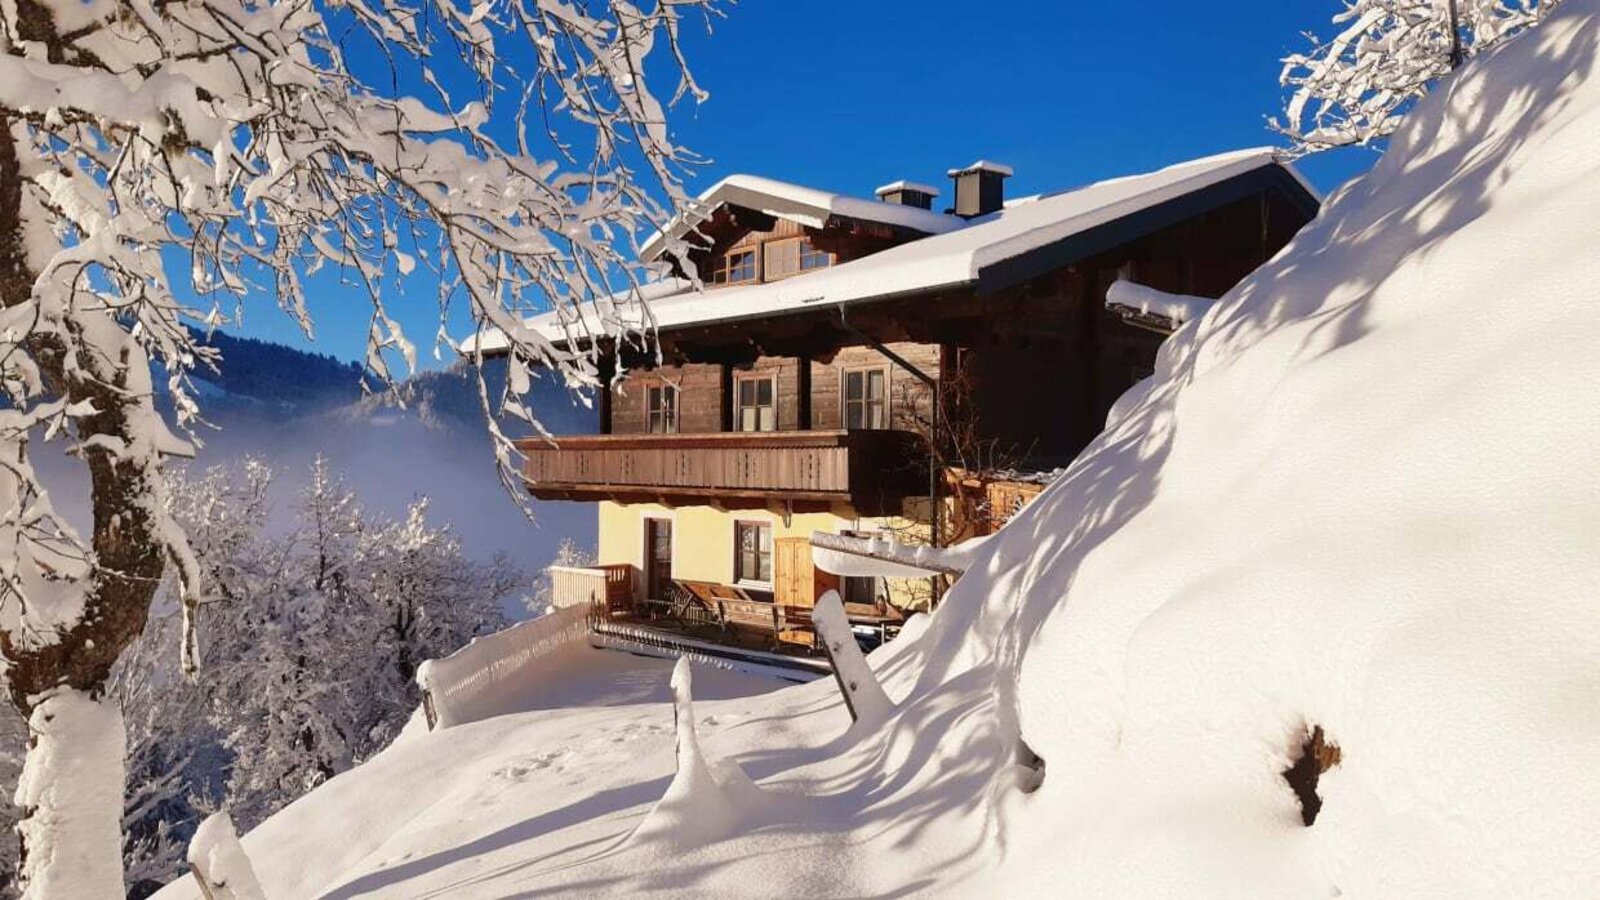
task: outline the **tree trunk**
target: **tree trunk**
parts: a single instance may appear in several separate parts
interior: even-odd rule
[[[51,635],[0,630],[0,652],[8,663],[7,688],[14,706],[29,719],[33,734],[25,765],[32,775],[35,803],[23,797],[21,832],[28,897],[121,896],[121,892],[51,893],[59,873],[80,871],[112,883],[101,871],[114,871],[117,886],[122,882],[120,837],[107,844],[101,832],[106,821],[119,828],[123,797],[121,715],[100,704],[112,667],[125,648],[142,632],[164,565],[164,547],[154,525],[152,480],[160,476],[142,461],[116,457],[98,447],[84,451],[91,482],[93,571],[81,587],[85,594],[81,618]],[[54,336],[31,335],[23,339],[28,354],[39,366],[50,392],[78,401],[90,400],[99,413],[76,420],[76,437],[110,436],[131,444],[129,410],[153,398],[128,396],[119,367],[148,365],[141,352],[136,359],[102,360],[89,353],[78,356],[85,371],[68,378],[62,364],[68,349]],[[17,121],[0,109],[0,302],[9,307],[29,300],[34,276],[28,267],[23,230],[23,189],[17,157]],[[71,755],[81,752],[89,764],[115,778],[115,790],[86,791],[86,771]],[[110,753],[109,737],[94,738],[108,721],[116,724],[116,752]],[[100,742],[54,756],[46,748],[71,747],[92,739]],[[69,828],[59,815],[74,817]],[[94,719],[94,728],[79,720]]]
[[[123,718],[117,703],[71,688],[60,688],[36,700],[29,720],[30,742],[16,797],[27,813],[18,826],[25,852],[20,874],[25,887],[24,900],[53,900],[71,898],[120,898],[125,895],[121,848],[121,818],[123,810],[125,737]]]

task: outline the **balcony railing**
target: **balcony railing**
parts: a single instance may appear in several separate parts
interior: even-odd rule
[[[524,472],[532,494],[541,499],[649,501],[678,505],[709,500],[783,500],[802,503],[848,503],[864,514],[899,512],[902,499],[926,493],[926,456],[919,437],[911,432],[884,430],[739,433],[593,435],[557,437],[553,442],[535,439],[518,442],[526,458]]]

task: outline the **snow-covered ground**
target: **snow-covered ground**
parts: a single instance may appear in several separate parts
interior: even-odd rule
[[[666,667],[584,650],[531,687],[534,710],[406,740],[280,813],[244,839],[270,897],[742,896],[1399,897],[1591,897],[1600,874],[1600,438],[1600,332],[1591,325],[1600,296],[1600,0],[1568,0],[1545,25],[1472,61],[1418,107],[1373,172],[1341,190],[1292,245],[1167,343],[1155,375],[1120,402],[1104,435],[997,536],[984,544],[930,623],[872,658],[898,708],[877,728],[852,728],[831,681],[725,700],[697,673],[695,715],[707,757],[737,762],[759,787],[712,827],[627,837],[673,781],[673,742]],[[1283,774],[1315,726],[1341,751],[1316,788],[1325,805],[1310,828]]]
[[[268,898],[354,897],[507,896],[540,874],[602,850],[630,827],[665,789],[673,770],[673,716],[668,689],[671,661],[591,648],[580,640],[540,660],[528,673],[527,689],[497,717],[429,734],[418,716],[392,747],[358,768],[337,777],[267,821],[244,839]],[[703,733],[763,731],[761,695],[788,683],[705,666],[695,672],[698,724]],[[185,879],[161,892],[160,897],[199,897],[191,881]]]

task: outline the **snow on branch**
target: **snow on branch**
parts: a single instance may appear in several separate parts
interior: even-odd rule
[[[47,636],[73,615],[46,610],[39,575],[70,582],[92,558],[87,543],[57,521],[21,447],[26,435],[66,436],[74,451],[124,463],[151,491],[136,500],[198,603],[198,576],[181,530],[160,512],[158,466],[163,456],[193,452],[188,442],[171,434],[154,404],[150,373],[162,372],[181,427],[201,421],[189,373],[221,362],[192,332],[221,324],[247,293],[270,293],[307,335],[314,333],[305,278],[331,269],[371,303],[366,364],[380,384],[414,369],[418,347],[391,312],[409,276],[422,266],[439,286],[440,338],[451,305],[464,304],[476,326],[506,335],[516,364],[500,396],[479,384],[484,410],[531,422],[529,365],[546,364],[579,386],[597,384],[594,348],[568,351],[522,325],[528,313],[552,308],[579,329],[578,307],[635,287],[643,277],[634,261],[639,235],[657,230],[686,199],[681,177],[699,159],[673,141],[665,125],[665,106],[684,95],[702,98],[678,43],[684,14],[717,12],[716,0],[665,0],[649,5],[531,0],[475,5],[441,1],[278,4],[256,0],[125,6],[65,1],[0,7],[0,174],[22,191],[10,216],[20,240],[0,248],[0,271],[23,273],[24,280],[4,279],[0,327],[19,351],[0,356],[0,385],[8,402],[0,428],[6,470],[0,477],[0,549],[8,611],[25,610],[32,632]],[[671,100],[659,100],[644,76],[650,56],[665,48],[679,77]],[[503,482],[518,487],[514,449],[491,420]],[[448,57],[456,57],[477,76],[459,88]]]
[[[1285,57],[1279,84],[1292,89],[1282,119],[1272,118],[1271,126],[1288,137],[1298,152],[1308,153],[1340,146],[1368,144],[1391,134],[1415,101],[1426,93],[1430,84],[1482,50],[1543,20],[1560,0],[1346,0],[1345,9],[1331,20],[1341,30],[1328,41],[1307,33],[1315,47],[1309,51]]]

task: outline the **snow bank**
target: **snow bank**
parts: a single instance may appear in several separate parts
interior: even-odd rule
[[[519,623],[499,632],[474,639],[466,646],[447,657],[424,662],[418,669],[417,681],[425,693],[425,704],[431,707],[434,728],[447,728],[504,712],[508,693],[515,694],[535,663],[563,645],[580,639],[587,631],[587,607],[579,606],[555,610],[537,619]]]
[[[1599,866],[1600,744],[1595,660],[1600,657],[1600,408],[1581,386],[1600,380],[1600,333],[1587,325],[1600,294],[1600,77],[1600,4],[1569,0],[1542,26],[1467,65],[1418,107],[1371,174],[1344,187],[1293,243],[1164,347],[1155,377],[1090,449],[995,540],[988,584],[963,578],[928,637],[951,649],[1003,621],[1023,646],[1016,706],[1021,738],[1049,764],[1042,788],[1005,806],[1009,851],[997,879],[1011,894],[1137,897],[1524,897],[1592,895]],[[1340,762],[1320,778],[1321,814],[1309,829],[1282,775],[1315,725],[1340,749]],[[949,673],[930,669],[928,691]]]
[[[853,728],[835,685],[824,680],[755,698],[695,704],[701,747],[740,766],[772,801],[733,833],[658,852],[625,838],[671,785],[675,770],[666,704],[627,713],[655,738],[630,744],[615,712],[578,708],[499,718],[413,740],[319,789],[245,838],[266,884],[301,888],[283,896],[956,896],[1158,898],[1408,897],[1475,898],[1591,896],[1600,866],[1600,615],[1600,409],[1586,387],[1600,382],[1600,331],[1588,326],[1600,291],[1600,77],[1600,0],[1567,0],[1544,25],[1470,62],[1418,106],[1372,173],[1342,189],[1292,244],[1164,346],[1155,375],[1122,402],[1102,437],[981,549],[930,620],[867,658],[894,707],[877,728]],[[387,817],[413,823],[359,856],[299,835],[345,821],[339,801],[373,815],[377,796]],[[1326,771],[1300,785],[1322,808],[1310,827],[1284,773],[1321,727]],[[507,758],[558,751],[576,760],[506,784]]]

